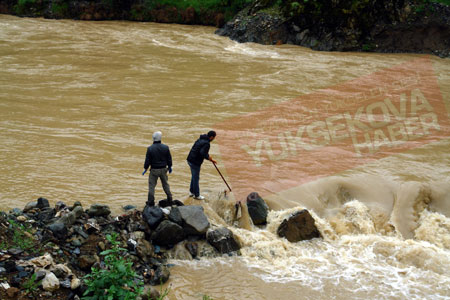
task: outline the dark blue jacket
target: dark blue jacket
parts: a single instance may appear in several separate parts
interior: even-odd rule
[[[169,168],[172,167],[172,159],[170,151],[168,146],[159,142],[155,142],[147,148],[146,159],[145,158],[144,169],[147,170],[150,166],[154,169],[159,169],[167,167]]]
[[[207,134],[202,134],[204,135],[200,135],[200,137],[193,145],[187,158],[187,161],[195,165],[200,166],[203,162],[204,159],[209,159],[210,140]]]

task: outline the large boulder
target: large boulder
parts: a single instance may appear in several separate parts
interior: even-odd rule
[[[37,208],[41,209],[50,207],[49,202],[46,198],[40,197],[39,199],[38,197],[37,204]]]
[[[154,244],[164,246],[172,246],[183,240],[185,236],[183,228],[179,225],[168,220],[163,220],[158,226],[152,234],[151,238]]]
[[[224,227],[213,230],[211,229],[207,231],[206,237],[208,242],[213,246],[221,253],[228,253],[239,250],[240,246],[234,237],[232,231]]]
[[[210,225],[209,221],[204,213],[204,210],[202,206],[188,205],[190,206],[181,206],[177,208],[179,210],[181,217],[183,221],[183,227],[187,235],[201,235],[206,233]]]
[[[315,225],[315,221],[306,209],[301,211],[297,212],[292,215],[287,219],[283,220],[278,229],[277,232],[280,237],[285,237],[288,241],[292,242],[296,242],[304,240],[308,240],[314,238],[321,237],[320,233]]]
[[[153,229],[157,228],[161,221],[163,220],[164,216],[163,212],[161,208],[156,206],[150,206],[146,205],[143,211],[143,218],[148,224],[151,229]]]
[[[262,225],[266,224],[267,220],[268,211],[268,207],[264,200],[261,198],[257,192],[251,192],[247,197],[247,205],[249,214],[253,222],[253,224],[258,225]]]
[[[93,217],[94,216],[108,216],[111,212],[109,206],[101,204],[93,204],[88,210],[87,212],[89,216]]]

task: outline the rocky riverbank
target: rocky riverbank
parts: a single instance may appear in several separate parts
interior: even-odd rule
[[[167,258],[194,259],[224,255],[239,255],[240,245],[229,229],[212,225],[207,218],[201,205],[184,205],[179,201],[175,201],[175,205],[168,207],[163,199],[158,206],[151,207],[147,206],[141,212],[132,206],[125,207],[126,213],[113,217],[107,205],[95,204],[86,209],[77,201],[71,207],[60,201],[52,208],[44,197],[27,204],[24,209],[15,209],[8,213],[0,212],[0,299],[80,299],[88,288],[86,277],[95,269],[99,270],[112,268],[108,264],[108,251],[112,251],[114,244],[110,239],[114,234],[121,257],[131,263],[135,281],[147,285],[141,299],[148,299],[150,294],[155,295],[158,289],[150,288],[164,283],[171,277]]]
[[[228,37],[239,42],[252,42],[264,44],[290,44],[302,46],[321,51],[359,51],[393,53],[426,53],[446,57],[450,57],[450,7],[445,4],[426,1],[360,1],[360,6],[345,6],[349,1],[313,1],[302,3],[289,1],[258,1],[241,11],[223,27],[217,30],[217,34]]]
[[[113,299],[125,299],[116,295],[119,291],[139,296],[126,299],[158,299],[158,289],[153,287],[163,284],[170,279],[170,266],[168,259],[197,260],[214,257],[239,255],[242,242],[223,222],[235,224],[236,219],[247,211],[252,223],[258,226],[265,226],[269,207],[257,193],[250,193],[246,203],[233,204],[226,200],[218,205],[231,208],[222,212],[230,217],[220,216],[202,201],[191,204],[192,198],[186,199],[187,206],[177,199],[170,207],[165,199],[160,201],[157,206],[145,206],[142,212],[131,205],[124,207],[124,213],[113,217],[108,206],[95,203],[85,210],[80,202],[75,202],[71,207],[60,201],[52,208],[45,197],[29,203],[22,209],[14,209],[8,213],[0,212],[0,299],[80,299],[96,292],[103,295],[115,291]],[[292,242],[321,237],[314,220],[307,210],[301,210],[291,215],[280,224],[277,232],[279,236]],[[128,278],[126,284],[115,281],[115,277]],[[210,222],[212,216],[217,222]]]

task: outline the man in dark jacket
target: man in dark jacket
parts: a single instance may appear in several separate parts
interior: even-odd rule
[[[194,197],[194,199],[201,200],[205,199],[200,194],[199,183],[200,169],[204,159],[208,159],[214,163],[218,163],[209,155],[210,144],[216,137],[216,131],[210,131],[206,134],[200,135],[200,137],[193,145],[187,158],[188,165],[190,166],[191,172],[190,197]]]
[[[170,187],[168,183],[168,177],[167,172],[172,173],[172,159],[170,151],[168,146],[161,143],[162,133],[158,131],[153,134],[153,144],[147,148],[146,159],[145,159],[143,176],[149,167],[151,167],[150,171],[149,180],[149,189],[148,196],[147,205],[154,206],[155,200],[154,193],[158,178],[162,179],[161,180],[164,191],[166,193],[168,202],[172,204],[172,195],[170,191]]]

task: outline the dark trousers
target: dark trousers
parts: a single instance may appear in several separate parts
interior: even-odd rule
[[[172,195],[170,189],[170,187],[168,181],[167,168],[163,168],[159,169],[152,169],[150,170],[149,179],[149,188],[147,205],[154,206],[155,202],[155,198],[154,195],[155,191],[155,187],[157,183],[158,178],[162,179],[161,180],[163,189],[167,196],[168,201],[171,202],[172,200]]]
[[[194,164],[188,161],[188,165],[190,166],[191,174],[190,193],[197,197],[200,195],[199,180],[200,174],[200,170],[201,166],[197,165]]]

